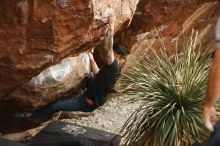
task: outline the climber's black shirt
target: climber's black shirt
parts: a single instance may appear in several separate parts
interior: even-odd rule
[[[121,74],[121,71],[118,63],[115,59],[111,65],[103,65],[105,66],[101,69],[99,71],[93,78],[89,78],[87,84],[87,89],[84,94],[87,98],[91,99],[95,104],[97,106],[101,106],[106,102],[107,98],[107,94],[113,87],[115,83],[118,79]]]

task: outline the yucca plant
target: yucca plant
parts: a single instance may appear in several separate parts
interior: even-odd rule
[[[206,92],[208,73],[211,61],[211,53],[201,51],[200,47],[196,41],[197,39],[197,35],[193,36],[185,43],[180,52],[177,48],[173,55],[167,52],[165,47],[158,52],[154,51],[146,53],[143,60],[139,62],[135,62],[131,69],[124,74],[121,80],[121,88],[135,96],[135,100],[144,100],[140,106],[129,118],[122,129],[122,133],[124,136],[126,141],[126,145],[151,146],[189,146],[194,142],[204,141],[208,133],[203,124],[201,116],[203,110],[204,98]]]

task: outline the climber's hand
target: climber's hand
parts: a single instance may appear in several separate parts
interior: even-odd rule
[[[218,119],[216,115],[216,111],[214,107],[206,107],[205,105],[203,113],[203,119],[205,126],[208,130],[212,131],[214,130],[213,126],[218,120]]]
[[[93,54],[94,52],[94,46],[89,52]]]
[[[90,52],[88,53],[89,57],[90,60],[94,60],[93,54]]]

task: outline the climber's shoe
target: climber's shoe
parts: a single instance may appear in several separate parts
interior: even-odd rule
[[[31,117],[31,113],[25,112],[18,112],[14,114],[14,117],[19,118],[27,118]]]

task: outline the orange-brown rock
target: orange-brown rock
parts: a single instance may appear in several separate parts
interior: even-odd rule
[[[128,46],[131,51],[132,49],[137,50],[136,46],[147,40],[152,39],[159,36],[155,32],[156,28],[160,33],[161,37],[166,38],[170,38],[172,42],[177,38],[191,33],[192,29],[199,31],[199,33],[203,31],[203,36],[205,32],[204,31],[206,30],[208,36],[204,36],[204,38],[208,38],[207,42],[214,40],[214,26],[217,19],[220,15],[219,6],[219,2],[212,2],[197,0],[190,1],[186,0],[179,1],[177,0],[140,0],[135,14],[132,22],[128,29],[117,36],[118,41],[122,42]],[[152,46],[147,45],[149,49]]]
[[[81,83],[86,76],[87,78],[90,71],[90,61],[87,53],[82,53],[78,56],[72,57],[68,57],[64,59],[59,63],[50,67],[31,79],[31,80],[12,92],[9,96],[11,101],[12,100],[18,105],[23,108],[27,109],[40,107],[45,105],[53,101],[58,98],[65,98],[65,94],[69,93],[68,94],[70,97],[78,93],[82,87]]]
[[[214,30],[217,19],[220,15],[220,2],[216,1],[212,2],[197,0],[190,1],[186,0],[180,0],[182,1],[174,0],[140,0],[136,12],[134,16],[131,24],[127,30],[121,33],[118,33],[116,36],[117,41],[121,42],[127,45],[129,52],[133,52],[127,58],[137,59],[135,61],[140,61],[143,56],[143,54],[152,49],[156,50],[162,47],[161,39],[167,48],[171,53],[176,46],[176,43],[180,44],[184,42],[187,37],[191,35],[193,29],[199,33],[198,38],[198,43],[201,43],[202,47],[206,48],[206,46],[211,47],[214,43]],[[123,70],[124,73],[130,69],[133,65],[133,61],[128,59],[127,63]],[[120,86],[120,79],[119,81],[116,86]]]
[[[177,41],[179,40],[179,44],[186,36],[191,34],[192,29],[199,32],[199,37],[201,45],[212,45],[214,40],[214,30],[217,19],[220,15],[220,2],[211,2],[196,0],[191,1],[185,0],[180,1],[176,0],[140,0],[136,12],[134,16],[131,24],[127,30],[121,33],[116,36],[117,40],[128,46],[130,52],[132,52],[131,56],[138,56],[139,60],[140,56],[144,52],[150,49],[157,49],[161,47],[161,44],[159,38],[163,40],[168,49],[175,47]]]
[[[95,46],[101,42],[105,33],[105,27],[110,13],[114,13],[116,17],[116,31],[126,28],[129,24],[132,18],[139,0],[51,0],[47,1],[43,0],[1,0],[0,3],[0,100],[15,100],[19,89],[27,85],[31,78],[35,76],[48,67],[57,63],[62,59],[69,56],[75,56]],[[23,103],[20,106],[24,106],[29,102],[27,94],[25,98],[19,98],[15,101]],[[33,98],[31,103],[36,104],[31,106],[38,106],[38,100]],[[45,101],[45,103],[51,101]]]

